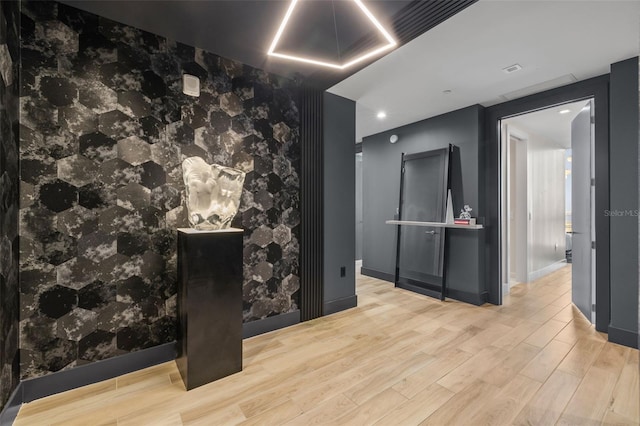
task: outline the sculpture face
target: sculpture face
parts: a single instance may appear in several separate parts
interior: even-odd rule
[[[196,229],[212,230],[229,228],[234,217],[238,210],[245,176],[245,172],[215,164],[209,165],[201,157],[189,157],[183,161],[182,166],[187,198],[187,208],[190,226]]]

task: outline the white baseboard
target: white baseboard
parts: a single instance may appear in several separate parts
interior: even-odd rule
[[[567,265],[565,258],[561,260],[556,262],[538,270],[533,272],[529,273],[529,282],[534,281],[559,269]]]

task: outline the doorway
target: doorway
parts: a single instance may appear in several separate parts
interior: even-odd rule
[[[572,300],[589,321],[595,322],[595,212],[594,111],[592,98],[558,105],[506,118],[500,121],[501,137],[501,245],[502,267],[501,271],[502,295],[506,296],[514,286],[540,280],[562,267],[572,275],[571,288]]]

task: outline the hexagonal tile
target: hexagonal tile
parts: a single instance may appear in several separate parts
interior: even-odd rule
[[[79,36],[79,51],[88,58],[105,63],[117,62],[117,52],[116,45],[103,35],[98,33],[90,32],[82,32]]]
[[[240,114],[232,118],[231,129],[240,135],[244,137],[252,134],[254,129],[253,126],[253,120],[244,114]]]
[[[254,158],[247,153],[242,151],[237,151],[239,152],[234,153],[232,157],[232,161],[235,168],[239,169],[247,173],[253,170],[254,166]]]
[[[267,247],[267,261],[272,264],[276,262],[282,258],[282,250],[280,246],[278,244],[274,243],[270,243]]]
[[[78,191],[76,187],[71,185],[66,182],[59,180],[55,180],[55,181],[41,185],[39,191],[41,203],[54,212],[60,212],[70,208],[78,201]]]
[[[61,232],[74,237],[78,238],[82,236],[96,231],[98,227],[98,216],[97,212],[89,210],[80,206],[76,206],[58,214],[57,217],[57,229]]]
[[[268,157],[258,156],[254,156],[254,166],[253,170],[257,173],[261,175],[267,175],[272,172],[273,168],[273,161]]]
[[[82,360],[91,361],[96,361],[110,358],[117,355],[116,340],[116,335],[117,334],[102,330],[97,330],[80,339],[78,346],[78,358]]]
[[[151,148],[149,144],[143,140],[135,136],[134,136],[118,141],[118,157],[123,160],[133,165],[139,165],[151,159]]]
[[[57,161],[58,178],[71,184],[78,187],[88,184],[95,179],[95,163],[92,161],[80,155],[76,155],[64,158]]]
[[[78,89],[76,85],[69,81],[69,79],[63,78],[45,76],[40,79],[40,88],[42,96],[50,102],[51,104],[59,107],[73,104],[78,95]]]
[[[43,249],[43,260],[50,264],[57,266],[69,260],[77,255],[77,243],[75,238],[63,234],[59,232],[55,232],[48,235],[41,240]]]
[[[78,341],[83,337],[88,335],[96,330],[97,317],[97,313],[92,311],[80,308],[75,308],[74,310],[59,318],[57,322],[57,336],[60,338],[74,341]]]
[[[231,117],[237,116],[243,112],[243,105],[241,100],[238,96],[231,92],[224,94],[220,96],[220,108],[224,111]]]
[[[132,227],[135,229],[142,227],[142,221],[140,217],[130,215],[131,212],[119,206],[113,206],[104,210],[99,217],[99,229],[105,233],[115,235],[119,232],[124,232],[124,227]]]
[[[100,81],[110,88],[117,91],[124,90],[140,90],[142,85],[142,73],[132,70],[126,65],[120,62],[102,64],[100,67]]]
[[[117,245],[115,236],[98,231],[96,232],[82,236],[78,241],[78,254],[94,262],[98,263],[116,254],[117,252]]]
[[[232,90],[239,98],[243,100],[252,99],[254,95],[253,83],[247,78],[243,76],[240,76],[232,79]]]
[[[180,206],[181,202],[181,191],[170,185],[161,185],[161,186],[154,188],[151,192],[150,202],[153,207],[166,212]]]
[[[58,111],[54,106],[43,100],[37,99],[33,99],[30,97],[21,97],[20,100],[21,120],[21,124],[30,129],[45,134],[52,134],[59,128],[58,119]]]
[[[273,231],[273,241],[281,246],[287,245],[286,244],[291,241],[291,229],[286,226],[280,223]]]
[[[229,116],[223,112],[213,111],[210,115],[209,124],[212,128],[215,133],[219,134],[224,132],[228,130],[231,126],[231,120]]]
[[[193,129],[181,121],[177,121],[167,125],[167,140],[170,142],[177,143],[183,145],[191,145],[195,143],[195,133]]]
[[[53,158],[46,156],[48,157],[32,158],[20,158],[20,176],[21,180],[34,185],[42,182],[43,177],[56,176],[57,169],[55,160]]]
[[[45,20],[37,23],[36,24],[35,32],[38,39],[44,41],[46,45],[50,46],[57,54],[64,54],[75,53],[78,51],[79,41],[79,35],[74,31],[60,21],[56,20]]]
[[[59,371],[75,363],[77,356],[77,342],[60,338],[56,338],[39,348],[42,354],[42,360],[39,367],[48,373]]]
[[[274,173],[270,173],[268,176],[267,186],[267,190],[272,194],[275,194],[279,192],[283,187],[284,186],[282,180]]]
[[[243,137],[232,130],[228,130],[220,135],[220,143],[225,151],[229,152],[229,153],[241,150]]]
[[[20,329],[20,349],[39,349],[55,338],[57,324],[56,319],[36,314],[29,318],[21,320],[19,325]]]
[[[260,190],[254,194],[254,201],[260,210],[265,211],[270,210],[273,206],[273,195],[269,193],[265,188],[264,190]]]
[[[183,122],[191,128],[196,129],[202,127],[206,124],[208,120],[208,116],[207,112],[197,105],[192,104],[190,105],[186,105],[182,107],[182,111],[181,118]]]
[[[116,298],[116,287],[115,283],[108,282],[106,283],[99,280],[96,280],[83,287],[78,291],[78,306],[83,309],[94,310],[107,306],[110,303],[115,302]]]
[[[79,188],[78,191],[79,195],[78,202],[79,205],[89,209],[97,209],[109,206],[115,204],[118,196],[101,182],[94,182]]]
[[[263,225],[256,229],[255,229],[251,235],[251,242],[261,247],[265,247],[272,241],[273,235],[273,229]]]
[[[137,136],[141,135],[141,124],[132,119],[121,111],[110,111],[99,115],[98,124],[98,128],[100,132],[114,139],[118,140],[133,136]]]
[[[261,282],[265,282],[271,278],[273,273],[273,265],[265,261],[260,263],[253,267],[253,279]]]
[[[291,129],[286,124],[282,123],[278,123],[273,126],[273,138],[281,143],[291,142]]]
[[[83,257],[76,257],[66,262],[56,266],[57,284],[77,290],[83,287],[90,282],[95,279],[96,268],[95,263],[90,260]]]
[[[49,155],[57,160],[77,154],[79,148],[78,136],[67,130],[61,129],[54,134],[45,136],[45,143],[47,146],[47,151]]]
[[[142,138],[151,144],[155,144],[166,140],[166,125],[155,118],[150,116],[139,119],[143,132]]]
[[[58,112],[59,118],[59,123],[62,129],[66,129],[72,133],[79,135],[95,132],[98,127],[98,118],[95,113],[81,104],[77,103],[72,106],[67,106],[59,108]]]
[[[141,255],[150,248],[150,241],[149,237],[146,233],[138,232],[135,233],[123,232],[117,234],[117,252],[124,255],[128,256]]]
[[[125,280],[119,281],[117,284],[117,301],[123,303],[130,304],[142,302],[150,296],[150,287],[140,276],[133,276]]]
[[[147,116],[151,114],[152,108],[151,100],[139,92],[135,91],[118,92],[118,99],[119,109],[131,117],[138,118]]]
[[[114,91],[99,81],[91,80],[87,80],[80,93],[79,98],[79,102],[97,114],[105,113],[116,109],[118,102],[118,94]]]
[[[101,164],[97,176],[97,180],[108,186],[115,187],[132,183],[138,183],[142,180],[140,174],[142,170],[138,167],[132,165],[123,160],[117,158],[112,160],[108,160]]]
[[[38,302],[39,310],[45,315],[51,318],[60,318],[72,310],[77,306],[78,300],[77,291],[73,289],[59,285],[56,285],[45,291],[39,296]]]
[[[147,251],[141,256],[142,261],[141,270],[143,276],[152,278],[161,274],[165,271],[165,262],[164,257],[152,251]]]
[[[128,210],[137,210],[150,206],[150,190],[136,183],[131,183],[126,186],[118,189],[117,194],[118,198],[117,201],[117,205]]]
[[[141,175],[141,184],[149,189],[153,189],[161,185],[165,184],[166,180],[166,174],[163,167],[153,162],[149,161],[142,164],[143,171]]]
[[[151,145],[151,159],[156,163],[161,165],[166,168],[170,168],[176,166],[180,164],[180,148],[174,144],[170,142],[162,142]]]
[[[141,86],[141,92],[149,98],[152,99],[158,98],[164,96],[166,93],[166,86],[164,80],[152,71],[148,70],[143,72]]]
[[[105,161],[117,158],[117,142],[111,138],[99,132],[93,132],[95,133],[86,134],[79,137],[79,144],[80,154],[89,159],[101,163]]]
[[[297,209],[289,208],[283,212],[282,219],[284,224],[291,228],[295,227],[296,226],[300,223],[300,213]]]
[[[150,338],[150,329],[148,325],[138,323],[130,326],[118,329],[117,334],[117,348],[121,350],[130,351],[140,350],[145,348]]]
[[[180,106],[172,97],[168,96],[164,96],[153,100],[153,116],[160,119],[163,123],[168,124],[173,122],[180,121],[180,114],[181,116]]]
[[[293,294],[300,289],[300,281],[298,276],[290,274],[282,280],[282,291],[286,294],[292,295]]]

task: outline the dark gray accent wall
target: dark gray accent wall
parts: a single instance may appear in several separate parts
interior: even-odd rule
[[[19,246],[18,241],[19,185],[18,124],[19,116],[19,80],[18,76],[19,62],[19,2],[2,0],[0,4],[0,413],[19,383],[19,358],[18,345],[20,304],[19,303]]]
[[[355,102],[329,93],[324,93],[324,197],[324,305],[342,299],[353,298],[355,294],[355,167],[354,155],[355,133]]]
[[[476,105],[363,138],[363,270],[378,276],[394,276],[396,228],[384,222],[395,217],[399,199],[401,155],[443,148],[452,143],[460,148],[464,202],[473,208],[473,216],[482,218],[483,214],[479,195],[484,176],[480,165],[483,153],[481,149],[484,107]],[[482,244],[483,232],[467,231],[468,234],[451,233],[449,249],[449,266],[447,273],[449,290],[465,293],[484,294],[484,276],[479,274],[482,263]],[[393,134],[398,135],[398,142],[392,145],[388,138]]]
[[[610,170],[610,270],[611,318],[609,333],[611,340],[616,341],[616,336],[627,336],[631,342],[621,341],[617,342],[635,346],[637,342],[638,324],[638,188],[638,119],[639,115],[638,84],[638,58],[632,58],[611,65],[610,84],[610,161],[612,166]]]

